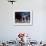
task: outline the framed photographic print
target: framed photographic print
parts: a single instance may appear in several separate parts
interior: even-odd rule
[[[21,26],[26,25],[24,26],[32,25],[32,11],[24,10],[19,11],[21,10],[15,12],[15,25],[19,25],[17,26],[21,25],[19,26],[23,25]]]

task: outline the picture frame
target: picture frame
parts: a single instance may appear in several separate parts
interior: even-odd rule
[[[32,26],[33,22],[33,17],[32,10],[28,11],[30,10],[17,10],[16,9],[14,18],[15,22],[15,25],[18,26]]]

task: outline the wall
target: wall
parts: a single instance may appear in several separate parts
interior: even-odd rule
[[[18,33],[21,32],[25,32],[31,35],[30,37],[34,40],[41,41],[39,40],[44,40],[42,41],[46,40],[46,35],[45,37],[46,33],[46,0],[17,0],[16,3],[13,4],[13,5],[9,2],[6,1],[8,0],[0,0],[0,40],[12,40],[10,39],[15,40],[15,38],[16,38]],[[31,26],[15,26],[14,21],[14,12],[17,10],[32,10],[33,12],[33,25]]]

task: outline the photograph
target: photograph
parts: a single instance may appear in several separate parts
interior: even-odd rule
[[[32,12],[28,11],[16,11],[15,14],[15,24],[18,25],[31,25],[32,23]]]

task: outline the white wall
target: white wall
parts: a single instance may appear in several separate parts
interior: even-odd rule
[[[44,40],[42,41],[46,40],[46,0],[17,0],[16,3],[13,4],[13,5],[9,2],[6,1],[8,0],[0,0],[0,40],[9,40],[13,39],[13,40],[18,36],[16,35],[20,32],[25,32],[31,35],[31,38],[34,40],[38,40],[36,41]],[[31,26],[15,26],[14,23],[14,17],[13,19],[14,15],[14,12],[17,10],[32,10],[33,12],[33,25]]]

